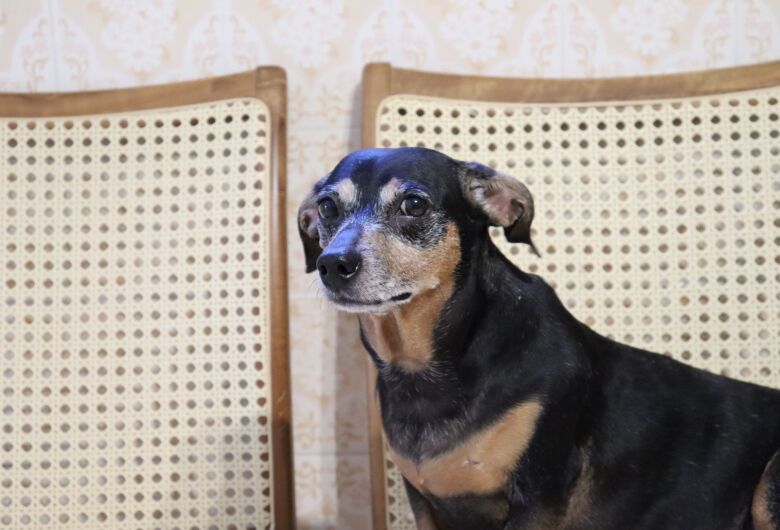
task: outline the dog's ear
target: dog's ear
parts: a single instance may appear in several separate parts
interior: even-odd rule
[[[322,251],[320,244],[318,206],[316,200],[316,194],[321,188],[323,183],[327,177],[326,177],[317,182],[301,204],[298,211],[298,230],[303,246],[306,265],[306,272],[309,273],[316,269],[316,262]]]
[[[539,252],[531,239],[530,230],[534,215],[534,207],[533,198],[528,188],[516,179],[510,176],[502,174],[487,166],[472,161],[461,165],[459,177],[464,196],[471,204],[483,212],[493,224],[504,228],[505,237],[511,242],[519,242],[528,244],[536,255],[540,256]]]

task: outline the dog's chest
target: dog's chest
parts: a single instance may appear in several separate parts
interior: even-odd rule
[[[440,498],[445,498],[463,495],[486,495],[497,491],[504,487],[509,476],[531,441],[542,406],[536,401],[526,401],[510,409],[495,422],[473,434],[444,453],[417,461],[391,450],[391,457],[405,478],[421,493]]]

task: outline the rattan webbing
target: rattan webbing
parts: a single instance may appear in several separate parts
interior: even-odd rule
[[[208,530],[266,528],[272,524],[270,422],[269,281],[268,269],[271,186],[269,174],[270,129],[268,108],[259,100],[247,98],[193,106],[121,114],[44,119],[0,119],[0,529],[115,529]]]

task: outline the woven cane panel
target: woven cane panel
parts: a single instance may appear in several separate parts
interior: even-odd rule
[[[780,388],[780,118],[780,88],[766,90],[702,98],[620,104],[606,103],[568,105],[506,104],[437,99],[408,95],[390,96],[380,104],[377,117],[377,143],[381,146],[423,146],[440,150],[456,158],[483,162],[522,180],[532,191],[537,206],[533,237],[543,256],[537,259],[526,246],[510,244],[494,229],[494,239],[506,255],[526,270],[540,274],[555,287],[560,298],[577,317],[601,333],[628,344],[663,353],[709,371]],[[392,529],[413,529],[398,472],[388,460],[388,517]]]
[[[0,119],[0,432],[0,529],[157,529],[208,530],[269,528],[272,524],[271,507],[269,305],[269,111],[261,101],[248,99],[145,112],[58,119]]]

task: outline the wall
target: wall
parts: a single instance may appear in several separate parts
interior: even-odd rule
[[[336,314],[318,296],[314,277],[306,277],[292,217],[309,186],[347,152],[359,146],[358,88],[364,62],[386,60],[401,66],[468,73],[538,76],[591,76],[647,74],[745,64],[780,58],[780,0],[494,0],[379,1],[335,0],[0,0],[0,91],[74,90],[149,84],[228,73],[263,64],[280,64],[288,70],[290,95],[289,186],[292,341],[297,499],[301,528],[369,529],[369,489],[366,426],[364,355],[358,343],[354,320]]]

